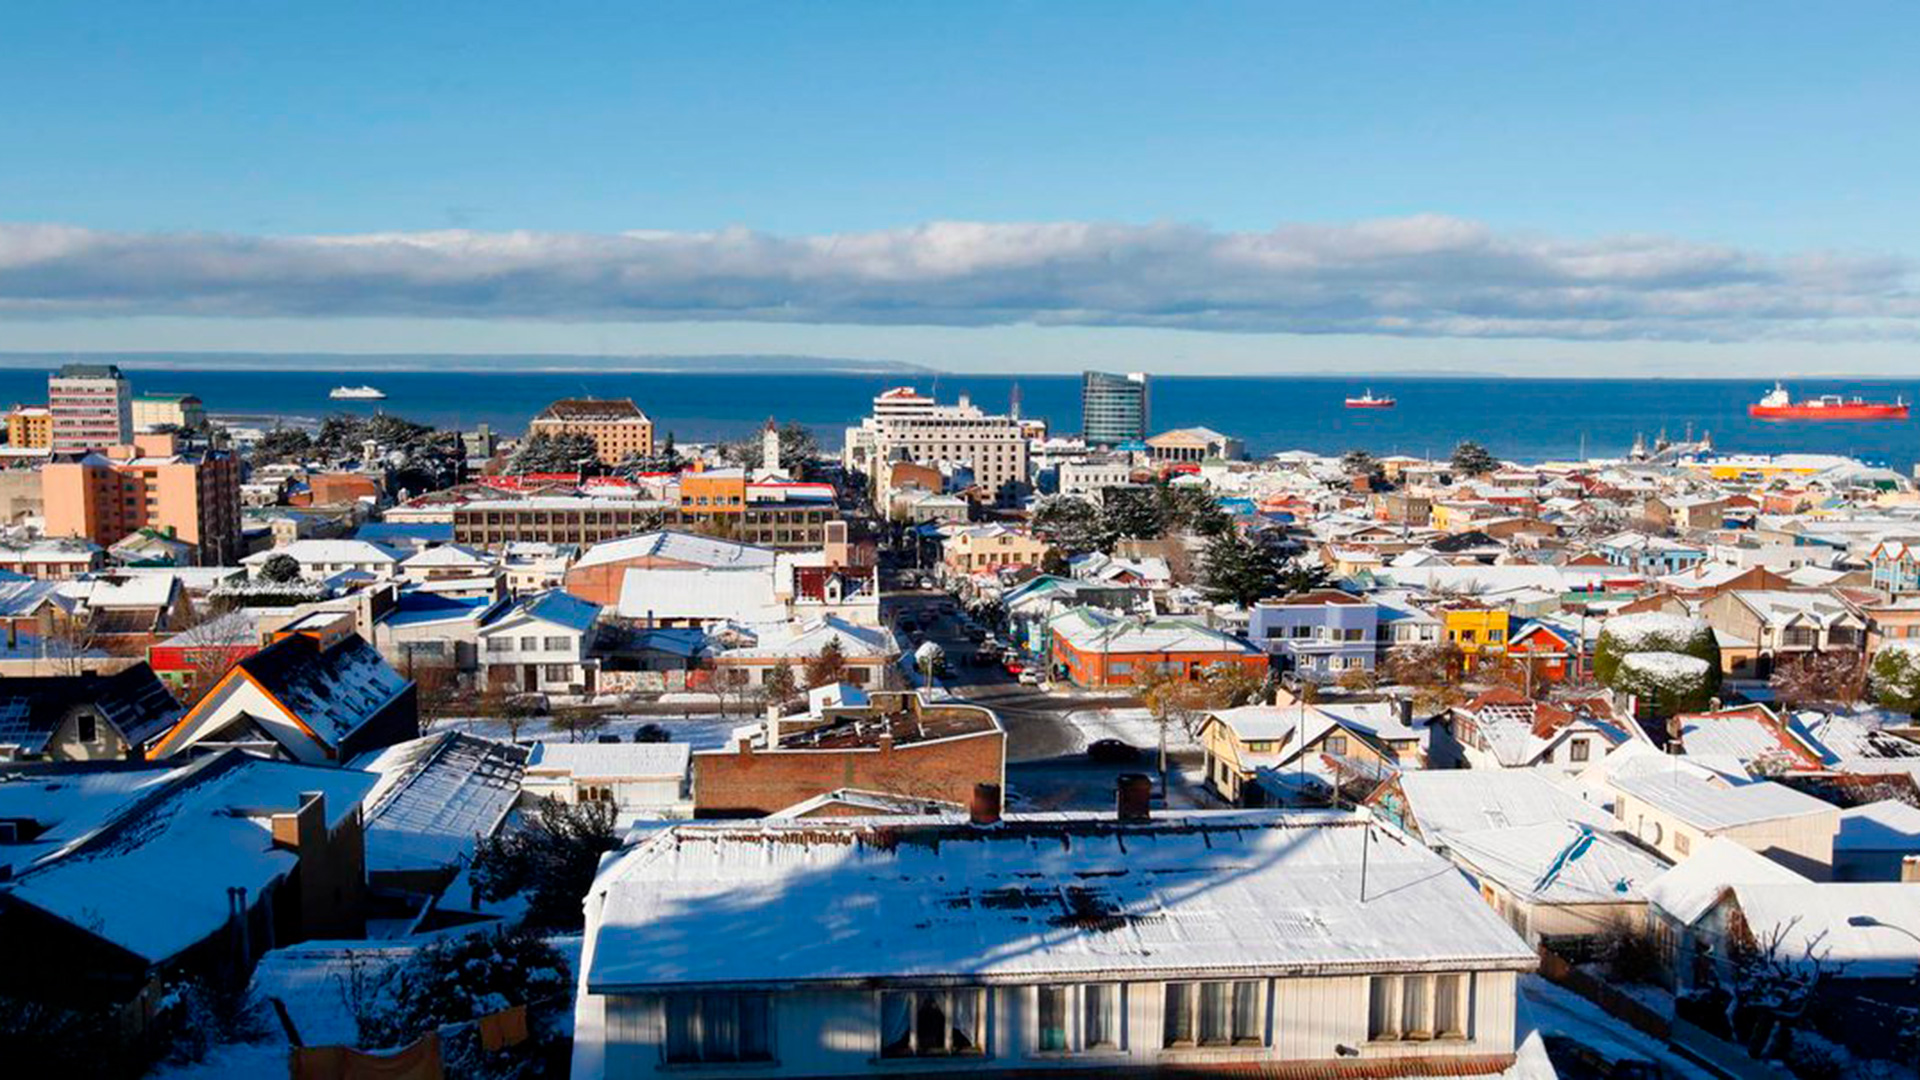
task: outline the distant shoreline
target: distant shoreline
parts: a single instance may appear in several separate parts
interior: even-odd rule
[[[48,368],[75,361],[112,361],[130,370],[331,372],[344,374],[445,372],[467,375],[666,375],[695,373],[709,375],[822,375],[963,378],[1079,379],[1080,371],[956,370],[900,361],[790,355],[717,354],[711,355],[598,355],[555,353],[378,353],[67,350],[0,351],[0,370]],[[1578,375],[1418,368],[1175,374],[1149,373],[1154,380],[1250,380],[1283,379],[1364,381],[1406,379],[1514,380],[1539,382],[1771,383],[1777,376],[1748,374],[1664,375],[1591,373]],[[1777,377],[1786,382],[1856,382],[1864,384],[1906,382],[1902,375],[1812,372]],[[1095,365],[1103,370],[1126,370],[1130,364]]]

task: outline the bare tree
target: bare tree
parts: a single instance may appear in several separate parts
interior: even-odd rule
[[[257,651],[260,643],[257,624],[243,612],[233,611],[222,614],[208,614],[176,636],[172,642],[181,647],[189,667],[187,682],[182,688],[182,700],[190,706],[212,688],[236,663]]]

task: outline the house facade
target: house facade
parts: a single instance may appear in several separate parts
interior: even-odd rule
[[[1248,638],[1275,658],[1275,667],[1311,682],[1331,682],[1350,671],[1372,671],[1378,651],[1379,610],[1372,601],[1337,590],[1324,589],[1258,603],[1249,614]]]
[[[599,662],[592,654],[601,608],[555,589],[493,609],[475,633],[481,675],[486,685],[517,691],[592,694]]]

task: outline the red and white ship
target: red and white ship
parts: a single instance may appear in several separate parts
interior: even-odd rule
[[[1756,418],[1774,420],[1903,420],[1909,417],[1909,405],[1899,398],[1892,403],[1866,401],[1862,398],[1827,395],[1795,401],[1783,385],[1776,383],[1775,388],[1749,407],[1749,415]]]
[[[1348,408],[1393,408],[1396,403],[1392,396],[1375,397],[1370,388],[1360,397],[1347,397],[1344,404]]]

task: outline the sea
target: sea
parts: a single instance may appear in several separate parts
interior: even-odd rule
[[[1711,437],[1714,449],[1728,453],[1812,452],[1846,455],[1909,472],[1920,457],[1920,430],[1913,421],[1793,422],[1751,420],[1745,409],[1772,386],[1763,380],[1542,379],[1489,377],[1159,376],[1150,385],[1152,430],[1202,425],[1238,437],[1255,456],[1294,448],[1333,455],[1360,447],[1378,455],[1446,456],[1460,439],[1474,439],[1502,458],[1521,461],[1623,456],[1636,440]],[[990,412],[1018,406],[1020,415],[1045,420],[1056,433],[1073,434],[1081,423],[1078,375],[698,371],[602,372],[517,370],[373,371],[357,366],[350,370],[127,367],[135,392],[187,392],[200,396],[210,413],[234,423],[312,425],[329,414],[386,412],[435,426],[468,429],[482,423],[514,435],[549,401],[568,396],[629,397],[682,444],[743,437],[771,419],[806,424],[829,449],[870,410],[871,398],[888,387],[909,385],[949,403],[963,394]],[[1790,382],[1795,398],[1825,393],[1914,401],[1920,381]],[[45,402],[45,367],[0,367],[0,402]],[[383,401],[331,401],[333,386],[372,384],[388,395]],[[1368,390],[1397,399],[1393,409],[1346,409],[1344,398]]]

